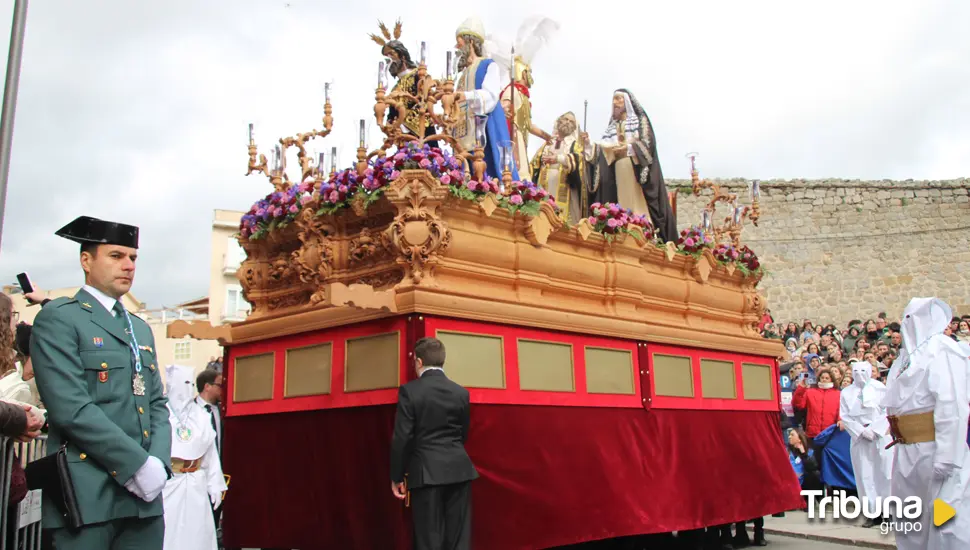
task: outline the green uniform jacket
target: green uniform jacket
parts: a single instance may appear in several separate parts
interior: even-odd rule
[[[158,457],[168,470],[171,460],[171,429],[151,329],[141,318],[131,315],[143,367],[141,373],[145,381],[145,396],[134,396],[133,389],[134,364],[124,320],[114,317],[88,292],[81,290],[72,298],[59,298],[46,305],[36,317],[32,333],[31,348],[37,387],[48,412],[49,426],[48,454],[52,454],[66,441],[69,464],[84,525],[131,517],[150,517],[164,515],[161,495],[149,504],[129,491],[123,486],[151,456]],[[65,527],[65,519],[50,500],[43,499],[43,523],[45,528]]]

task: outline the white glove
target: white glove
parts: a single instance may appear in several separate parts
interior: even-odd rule
[[[210,493],[209,497],[214,511],[215,510],[218,509],[222,502],[222,492],[218,493]]]
[[[140,498],[147,502],[151,502],[157,498],[161,493],[168,479],[168,474],[164,466],[160,460],[153,456],[149,456],[145,463],[125,485],[128,490]]]
[[[869,441],[874,441],[877,437],[874,431],[870,428],[866,428],[860,433],[861,437]]]
[[[948,478],[952,475],[956,468],[955,464],[942,464],[938,463],[933,465],[934,474],[935,478],[939,479],[944,480]]]

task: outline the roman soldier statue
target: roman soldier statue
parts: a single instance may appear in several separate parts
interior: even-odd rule
[[[537,53],[559,28],[559,24],[550,18],[537,16],[527,19],[519,28],[514,44],[508,44],[489,35],[486,47],[495,61],[501,64],[511,77],[506,83],[500,95],[500,100],[508,122],[509,132],[513,142],[513,155],[523,177],[530,177],[525,172],[532,172],[525,169],[529,164],[528,146],[529,134],[550,142],[555,138],[533,124],[531,114],[531,95],[530,91],[534,81],[531,65]]]

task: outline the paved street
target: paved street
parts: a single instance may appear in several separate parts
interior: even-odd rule
[[[785,537],[778,535],[768,535],[769,545],[764,548],[776,550],[833,550],[849,548],[858,548],[863,547],[856,544],[848,543],[834,543],[802,538]]]

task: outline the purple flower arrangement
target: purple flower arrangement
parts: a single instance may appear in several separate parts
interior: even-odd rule
[[[306,181],[297,185],[293,185],[285,191],[271,193],[261,200],[252,205],[249,211],[241,218],[240,227],[240,234],[243,238],[254,240],[262,238],[269,232],[277,228],[282,228],[296,218],[302,207],[311,200],[312,182]]]
[[[331,214],[348,206],[355,195],[363,188],[366,181],[366,176],[360,177],[355,168],[349,168],[334,173],[328,181],[322,182],[317,192],[320,203],[320,207],[317,212],[318,215]]]
[[[713,240],[711,236],[705,233],[701,227],[697,226],[692,226],[681,231],[680,236],[677,241],[678,249],[688,254],[699,254],[704,248],[713,248]]]
[[[654,230],[651,222],[646,216],[635,214],[629,209],[624,208],[614,203],[595,203],[590,206],[590,215],[587,219],[595,231],[602,233],[609,239],[620,233],[629,233],[630,227],[639,227],[647,238],[653,237]]]
[[[455,181],[460,181],[464,179],[464,166],[461,160],[444,151],[437,147],[433,148],[426,144],[422,146],[412,142],[407,144],[389,157],[379,157],[372,162],[373,170],[382,172],[387,184],[399,177],[400,171],[411,169],[423,169],[427,170],[442,183],[448,185]]]

